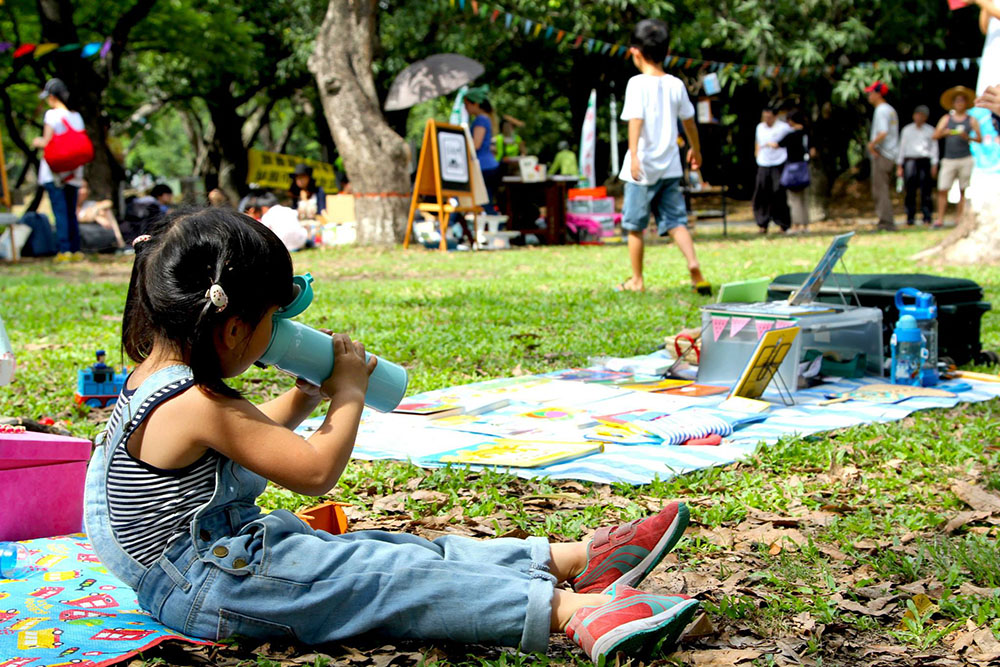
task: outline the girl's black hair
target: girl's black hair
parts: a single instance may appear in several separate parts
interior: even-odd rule
[[[255,328],[269,308],[289,304],[293,297],[291,257],[280,239],[265,226],[249,217],[225,208],[183,209],[168,215],[150,233],[152,239],[136,244],[136,254],[127,295],[122,326],[122,349],[137,363],[147,359],[156,339],[172,345],[192,369],[195,383],[210,392],[236,398],[240,393],[224,383],[214,340],[216,329],[234,315]],[[220,313],[205,294],[213,284],[220,284],[229,299],[226,306]]]

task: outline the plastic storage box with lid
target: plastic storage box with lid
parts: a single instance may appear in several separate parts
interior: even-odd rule
[[[755,350],[759,339],[757,322],[770,328],[780,321],[801,329],[777,373],[790,392],[799,387],[799,365],[810,349],[846,360],[865,354],[867,374],[883,376],[882,311],[877,308],[864,308],[830,304],[808,304],[790,307],[785,301],[759,304],[735,303],[718,303],[702,307],[702,349],[698,372],[698,382],[712,384],[730,384],[736,381]],[[713,327],[713,318],[725,319],[725,325],[716,338]],[[732,334],[734,317],[748,320]],[[809,311],[815,311],[810,314],[795,315]]]
[[[84,485],[87,465],[92,447],[91,442],[83,439],[47,434],[29,433],[0,433],[0,508],[0,540],[23,540],[78,532],[82,530]]]
[[[883,327],[882,338],[884,354],[888,355],[892,326],[899,318],[900,314],[895,305],[895,295],[899,289],[909,287],[933,295],[938,309],[938,356],[951,358],[958,366],[973,361],[979,361],[982,349],[980,339],[982,315],[991,310],[991,304],[983,301],[984,293],[982,287],[972,280],[919,274],[852,274],[834,273],[825,281],[816,298],[819,302],[842,303],[845,298],[847,303],[855,304],[855,293],[861,306],[881,308],[883,315]],[[795,273],[777,276],[768,288],[768,299],[784,299],[799,287],[807,273]]]

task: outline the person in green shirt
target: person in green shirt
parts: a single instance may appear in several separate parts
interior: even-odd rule
[[[549,175],[559,174],[571,176],[578,176],[579,172],[576,154],[569,149],[569,143],[563,139],[558,145],[558,151],[551,166],[548,171]]]
[[[501,127],[501,133],[495,137],[495,154],[498,160],[502,162],[516,162],[519,157],[526,154],[526,152],[523,140],[516,132],[514,123],[510,120],[505,118]]]

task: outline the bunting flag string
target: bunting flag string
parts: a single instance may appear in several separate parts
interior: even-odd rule
[[[74,43],[62,45],[55,43],[25,43],[17,46],[9,42],[0,42],[0,55],[12,50],[12,59],[31,57],[37,60],[53,53],[68,53],[79,51],[82,58],[90,58],[98,55],[100,59],[105,59],[110,51],[112,43],[110,37],[102,41],[83,43]]]
[[[953,72],[959,69],[968,70],[981,67],[981,57],[969,57],[858,62],[847,66],[837,64],[799,67],[771,64],[751,64],[700,59],[681,55],[669,54],[664,62],[666,68],[746,75],[756,77],[796,77],[819,73],[831,76],[853,67],[872,68],[877,69],[888,63],[896,66],[901,73],[944,72]],[[534,19],[529,19],[508,11],[501,7],[474,0],[449,0],[449,5],[461,12],[469,11],[472,15],[488,19],[491,24],[496,24],[502,15],[504,28],[515,33],[519,28],[523,35],[575,49],[583,48],[587,53],[605,55],[612,58],[628,57],[629,47],[620,43],[612,43],[587,35],[570,32]]]

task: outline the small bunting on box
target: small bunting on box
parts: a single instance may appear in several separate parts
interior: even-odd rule
[[[734,316],[731,318],[730,337],[734,337],[751,322],[751,318],[747,317],[740,317]]]
[[[775,322],[772,320],[755,320],[755,327],[758,340],[768,331],[770,331],[774,326]]]
[[[717,342],[720,336],[729,323],[730,318],[726,317],[714,316],[711,319],[712,330],[713,334],[713,341]]]
[[[789,328],[795,326],[795,322],[790,320],[777,320],[774,325],[774,329],[780,329]]]

